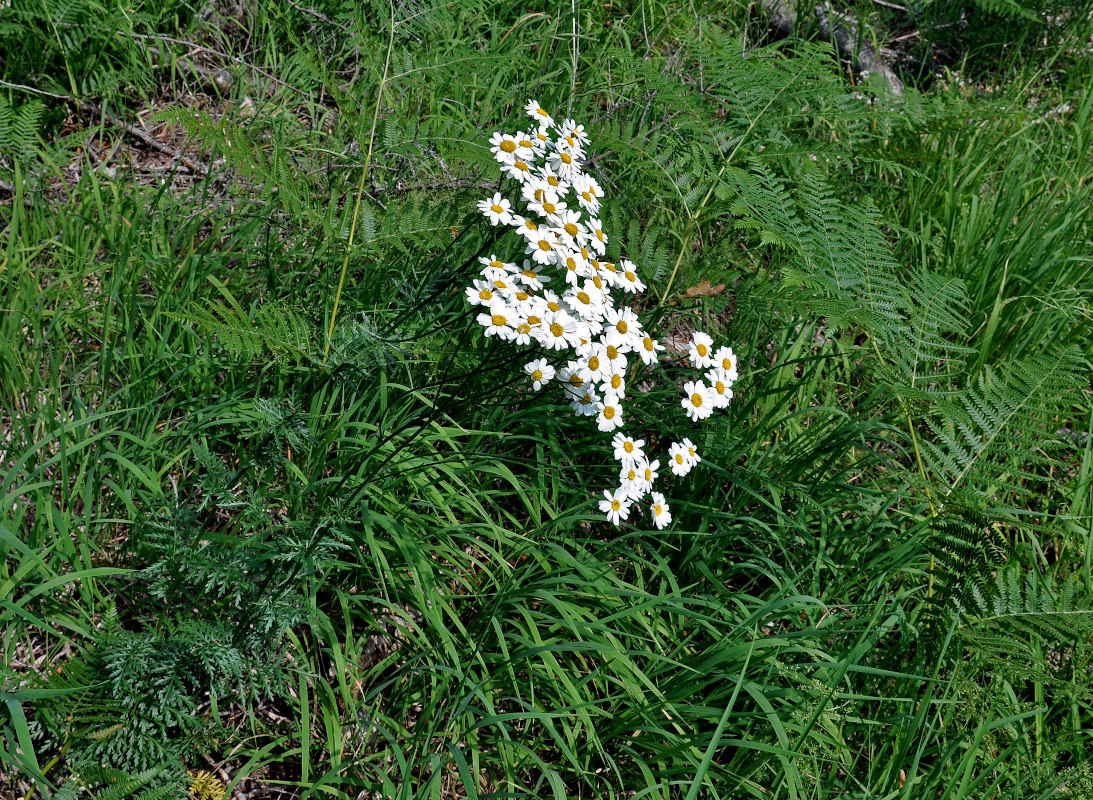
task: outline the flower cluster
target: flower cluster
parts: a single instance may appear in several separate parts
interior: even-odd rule
[[[584,126],[570,119],[558,122],[534,100],[524,107],[534,124],[529,130],[513,134],[495,133],[490,140],[492,153],[506,175],[519,182],[521,207],[517,208],[499,192],[477,204],[492,225],[514,229],[524,247],[518,264],[493,255],[481,259],[482,273],[465,291],[468,302],[479,309],[477,319],[486,333],[520,345],[538,345],[543,353],[523,367],[535,390],[557,381],[576,414],[594,417],[599,430],[612,433],[623,426],[628,366],[633,363],[654,364],[665,347],[646,331],[634,310],[618,302],[623,296],[645,291],[635,263],[624,258],[615,263],[606,258],[608,238],[600,219],[604,190],[582,170],[589,138]],[[620,486],[605,493],[599,507],[615,525],[628,518],[633,505],[649,496],[652,522],[661,529],[671,521],[671,513],[662,493],[653,490],[661,462],[645,457],[644,442],[617,432],[611,444],[620,468]],[[685,383],[682,405],[691,420],[702,420],[729,403],[737,373],[735,355],[729,346],[715,349],[712,339],[699,331],[689,344],[688,357],[692,367],[707,370],[704,379]],[[685,476],[700,459],[694,444],[685,438],[669,447],[668,465],[674,475]]]

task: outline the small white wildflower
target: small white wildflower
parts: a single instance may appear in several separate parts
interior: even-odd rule
[[[727,374],[719,369],[714,369],[709,371],[705,375],[706,379],[710,382],[710,388],[714,394],[715,407],[719,408],[723,408],[728,406],[733,396],[733,392],[730,387],[731,383],[727,378]]]
[[[654,524],[659,531],[672,522],[672,516],[670,512],[669,506],[665,500],[664,495],[658,492],[652,492],[650,510]]]
[[[544,385],[555,377],[555,368],[545,359],[542,358],[531,361],[524,365],[524,371],[532,380],[534,389],[537,391]]]
[[[503,339],[511,339],[514,332],[512,325],[514,315],[507,304],[496,300],[489,308],[489,313],[478,314],[477,321],[486,328],[485,333],[486,337],[497,336]]]
[[[641,459],[644,459],[644,453],[643,449],[644,443],[643,439],[634,439],[620,432],[616,434],[612,440],[613,454],[615,459],[623,464],[628,466]]]
[[[685,396],[680,403],[693,422],[708,418],[712,414],[715,407],[715,399],[713,390],[700,381],[688,382],[684,385]]]
[[[511,205],[509,201],[502,197],[500,193],[495,193],[492,198],[479,201],[478,206],[479,210],[488,218],[491,224],[495,226],[499,224],[508,224],[511,219]]]
[[[607,393],[603,397],[597,419],[598,427],[600,431],[607,432],[614,430],[623,425],[623,415],[621,402],[617,395],[613,393]]]
[[[690,440],[685,438],[680,442],[671,444],[669,448],[669,466],[674,474],[680,477],[686,476],[693,467],[701,460],[694,445]]]
[[[553,127],[555,123],[549,112],[542,108],[536,100],[529,100],[524,107],[526,112],[542,130],[543,127]]]
[[[582,395],[572,400],[570,405],[578,416],[591,416],[598,415],[601,403],[598,397],[593,390],[589,390]]]
[[[713,341],[709,335],[703,332],[695,332],[691,340],[688,344],[688,357],[692,365],[696,368],[702,369],[714,366],[712,354]]]
[[[604,499],[599,501],[600,511],[606,514],[609,521],[618,526],[621,520],[627,519],[631,507],[631,503],[624,487],[620,487],[613,492],[604,489]]]
[[[730,385],[737,380],[738,376],[737,365],[737,358],[731,347],[723,346],[716,351],[713,356],[714,366],[725,373],[725,379]]]
[[[637,349],[644,364],[649,364],[656,363],[659,359],[658,353],[666,348],[650,336],[646,335],[642,339],[640,346]]]

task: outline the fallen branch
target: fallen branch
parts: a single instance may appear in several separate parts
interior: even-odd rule
[[[208,167],[198,162],[193,161],[178,149],[157,140],[146,132],[134,126],[125,123],[91,103],[80,101],[79,105],[80,109],[94,117],[98,117],[103,119],[112,126],[120,129],[152,148],[175,159],[193,171],[203,176],[208,174]]]
[[[855,70],[860,73],[877,73],[883,76],[894,95],[902,97],[904,93],[903,84],[893,70],[885,64],[871,45],[859,36],[857,22],[853,17],[835,12],[826,3],[814,6],[814,12],[820,27],[821,35],[833,41],[843,57],[850,59]],[[797,25],[797,13],[783,0],[763,0],[763,6],[770,16],[770,26],[782,36],[791,36]]]

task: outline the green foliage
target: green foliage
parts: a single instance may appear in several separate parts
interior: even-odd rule
[[[1088,142],[1093,69],[1075,53],[1054,53],[1074,73],[1041,79],[1033,66],[991,103],[954,84],[897,100],[849,85],[828,43],[755,47],[742,6],[627,3],[529,11],[518,5],[329,2],[194,12],[191,8],[24,4],[0,23],[16,37],[0,78],[61,93],[105,97],[120,118],[154,93],[173,105],[149,114],[174,146],[210,167],[208,176],[84,169],[86,131],[56,138],[64,102],[0,100],[0,148],[27,181],[0,214],[0,447],[1,793],[151,799],[194,795],[198,771],[216,763],[234,789],[349,797],[977,797],[1080,796],[1090,718],[1090,441],[1090,198]],[[493,129],[517,129],[528,96],[588,125],[613,258],[627,252],[652,288],[643,315],[665,340],[699,326],[732,343],[742,360],[736,399],[717,423],[693,431],[704,465],[669,488],[676,522],[667,532],[608,528],[593,516],[593,494],[614,479],[602,436],[518,381],[519,359],[479,333],[462,295],[479,257],[523,251],[472,213],[475,200],[501,183],[484,142]],[[659,376],[634,390],[633,432],[664,442],[682,430],[655,410],[678,400]],[[166,64],[173,55],[231,71],[232,90],[194,109],[192,71]],[[701,279],[726,288],[715,296],[685,296]]]

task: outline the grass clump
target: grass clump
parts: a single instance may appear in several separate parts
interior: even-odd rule
[[[850,80],[827,42],[756,43],[745,8],[643,4],[531,12],[512,4],[239,7],[114,9],[50,3],[22,7],[4,24],[28,29],[0,58],[0,612],[1,616],[0,794],[24,797],[494,797],[1082,797],[1088,789],[1091,492],[1089,126],[1093,64],[1057,41],[1033,50],[1066,71],[1045,70],[1030,56],[999,63],[970,53],[966,71],[1005,88],[988,94],[961,80],[908,82],[903,100]],[[629,387],[647,442],[691,436],[704,459],[673,491],[671,526],[606,525],[595,497],[617,472],[602,434],[526,386],[513,353],[482,335],[463,293],[496,241],[475,203],[501,189],[486,141],[493,130],[517,130],[529,97],[586,123],[597,154],[587,168],[610,197],[608,257],[631,256],[649,287],[641,318],[679,360],[694,329],[730,339],[740,359],[734,402],[700,428],[647,410],[680,402],[670,380]]]

